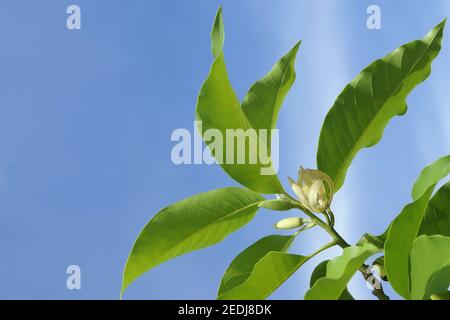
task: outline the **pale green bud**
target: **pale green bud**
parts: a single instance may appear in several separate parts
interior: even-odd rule
[[[260,207],[277,211],[287,211],[292,209],[295,208],[294,204],[290,201],[280,199],[277,199],[273,200],[266,200],[259,203],[259,207]]]
[[[289,217],[291,218],[286,218],[279,221],[275,224],[275,228],[277,229],[284,230],[295,229],[300,227],[304,225],[306,221],[305,220],[305,219],[298,217]]]
[[[318,170],[300,168],[298,175],[298,180],[296,183],[293,179],[289,178],[289,180],[292,189],[297,196],[301,204],[307,209],[316,213],[323,213],[330,207],[334,193],[334,184],[330,177],[323,172]]]

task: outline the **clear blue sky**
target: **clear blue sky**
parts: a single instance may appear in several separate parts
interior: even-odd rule
[[[192,130],[196,96],[211,64],[209,32],[218,4],[223,4],[226,33],[225,51],[230,77],[239,97],[243,96],[251,83],[269,71],[274,62],[299,40],[303,40],[297,60],[297,80],[283,107],[279,121],[281,150],[280,176],[285,184],[287,175],[295,175],[298,166],[313,167],[320,126],[327,111],[340,91],[367,64],[404,43],[421,37],[450,13],[449,1],[283,0],[209,1],[85,0],[31,0],[27,1],[3,0],[0,4],[0,266],[0,298],[55,298],[66,299],[95,298],[114,299],[119,297],[122,269],[133,242],[142,227],[160,208],[195,193],[234,184],[217,166],[174,166],[170,160],[171,132],[178,127]],[[334,202],[338,230],[353,243],[365,232],[380,233],[410,199],[411,185],[423,166],[450,151],[449,114],[450,40],[447,32],[442,53],[435,62],[432,77],[409,96],[409,114],[391,121],[380,144],[359,154],[349,172],[346,183]],[[271,227],[281,214],[261,211],[253,222],[216,246],[178,258],[151,271],[130,287],[124,298],[152,299],[177,298],[214,298],[222,274],[234,256],[260,237],[276,232]],[[295,299],[302,297],[314,264],[339,252],[335,250],[308,263],[272,297]],[[309,233],[297,239],[294,251],[307,254],[327,241],[326,235]],[[366,27],[366,8],[374,2],[382,8],[382,30],[369,31]],[[69,4],[78,4],[82,11],[82,31],[66,30],[66,9]],[[82,272],[82,290],[66,290],[66,266],[78,264]],[[349,286],[354,295],[361,298],[372,297],[359,276]]]

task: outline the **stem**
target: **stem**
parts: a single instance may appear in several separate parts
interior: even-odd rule
[[[313,257],[326,250],[338,244],[334,241],[331,242],[323,246],[316,251],[308,257]]]
[[[324,217],[325,216],[327,224],[331,226],[333,225],[331,220],[330,217],[327,212],[323,212]]]
[[[376,287],[372,285],[373,291],[372,289],[372,294],[380,300],[390,300],[389,296],[388,296],[384,293],[383,288],[381,283],[377,283],[379,284],[379,288]],[[370,271],[368,266],[364,264],[359,270],[362,274],[365,280],[367,281],[371,278],[373,277],[373,273]]]
[[[313,254],[313,256],[335,245],[339,245],[343,250],[351,245],[333,228],[334,222],[334,215],[330,208],[329,211],[331,217],[332,217],[330,222],[327,224],[313,213],[305,208],[296,200],[286,193],[285,195],[292,201],[295,206],[306,214],[315,224],[319,226],[327,232],[331,237],[333,241],[321,248]],[[389,300],[389,297],[384,293],[381,282],[379,288],[373,287],[372,294],[380,300]],[[363,276],[366,281],[370,278],[373,274],[369,269],[367,265],[363,264],[359,269]],[[328,215],[327,218],[328,221]]]
[[[331,226],[333,226],[334,228],[335,222],[335,217],[333,211],[332,212],[331,208],[328,208],[327,212],[331,220]]]

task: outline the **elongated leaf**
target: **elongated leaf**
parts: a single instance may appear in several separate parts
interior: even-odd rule
[[[450,284],[450,273],[448,268],[450,265],[450,237],[436,236],[421,236],[415,240],[411,252],[411,287],[410,298],[414,300],[425,299],[429,299],[432,294],[438,294],[442,292],[447,291]],[[432,277],[437,277],[433,281]]]
[[[294,65],[300,42],[298,42],[288,53],[277,62],[269,73],[252,85],[249,91],[243,101],[242,108],[253,128],[269,130],[275,129],[279,111],[287,94],[294,82],[296,77]],[[268,150],[270,151],[271,138],[268,141]]]
[[[412,194],[413,199],[415,200],[421,197],[428,188],[436,183],[450,174],[450,154],[438,160],[424,168],[419,177],[415,183],[413,187]]]
[[[271,251],[284,252],[288,249],[295,237],[291,236],[272,235],[262,238],[247,248],[234,259],[223,276],[218,292],[218,296],[220,296],[245,282],[250,276],[256,264],[266,255]]]
[[[356,246],[345,248],[342,255],[330,260],[327,265],[326,276],[318,279],[312,287],[305,293],[305,300],[336,300],[340,298],[346,289],[348,283],[357,271],[370,256],[380,251],[380,249],[369,243],[362,246]]]
[[[201,135],[207,131],[220,133],[223,142],[219,143],[214,135],[211,139],[204,139],[206,143],[218,162],[229,176],[243,185],[256,192],[269,194],[282,193],[283,188],[273,170],[270,175],[263,171],[272,168],[270,163],[263,163],[258,151],[260,147],[260,138],[251,126],[242,109],[239,101],[232,87],[227,74],[223,50],[224,33],[221,9],[219,9],[214,24],[211,35],[214,60],[208,76],[203,84],[199,94],[196,110],[196,118],[201,124]],[[238,133],[237,129],[242,129],[241,145],[234,135],[227,137],[227,132]],[[244,163],[238,163],[238,153],[244,156]]]
[[[255,265],[249,277],[240,285],[218,296],[218,300],[261,300],[267,298],[299,268],[310,258],[304,256],[272,251],[267,254],[260,260]]]
[[[445,236],[450,236],[450,182],[448,182],[437,191],[430,201],[420,227],[419,234],[431,235],[435,235],[439,234]]]
[[[258,208],[258,203],[264,199],[252,191],[239,188],[223,188],[199,194],[176,203],[163,209],[155,215],[142,231],[135,242],[125,267],[121,293],[137,278],[147,271],[164,262],[180,255],[218,243],[231,233],[235,231],[250,221],[254,216]]]
[[[388,278],[391,285],[401,296],[407,299],[409,296],[410,285],[409,287],[410,278],[409,257],[414,241],[418,234],[421,223],[426,211],[428,203],[434,188],[432,185],[419,199],[405,206],[401,213],[396,217],[390,226],[388,236],[385,243],[385,267]]]
[[[440,51],[445,21],[437,26],[421,40],[409,43],[397,49],[383,58],[372,63],[366,68],[349,84],[345,88],[338,98],[326,117],[321,131],[317,156],[318,168],[328,174],[335,183],[336,191],[342,186],[347,171],[356,154],[363,148],[375,145],[381,138],[385,127],[394,116],[404,114],[407,110],[406,99],[408,95],[416,86],[427,78],[431,71],[431,63]]]
[[[311,276],[310,283],[310,287],[314,286],[314,285],[319,279],[324,278],[326,277],[327,269],[327,265],[329,261],[330,260],[326,260],[317,265],[313,272]],[[338,299],[339,300],[354,300],[353,296],[350,293],[346,287]]]

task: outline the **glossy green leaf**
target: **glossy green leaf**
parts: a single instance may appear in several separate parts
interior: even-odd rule
[[[223,188],[199,194],[171,205],[159,211],[143,229],[135,242],[125,267],[122,286],[122,292],[137,278],[147,271],[160,264],[183,254],[218,243],[231,233],[248,223],[254,216],[258,208],[258,203],[264,199],[250,190],[239,188]]]
[[[267,254],[272,251],[281,252],[285,252],[296,237],[293,236],[270,235],[259,240],[247,248],[234,259],[223,276],[218,292],[218,297],[244,283],[250,276],[257,263]]]
[[[419,234],[434,235],[439,234],[445,236],[450,236],[450,182],[448,182],[437,191],[430,201],[424,217],[420,227]]]
[[[256,263],[251,273],[245,281],[240,285],[218,296],[218,300],[262,300],[267,298],[299,268],[310,258],[304,256],[272,251],[268,253]]]
[[[314,286],[314,285],[319,279],[324,278],[326,277],[327,269],[327,265],[329,261],[330,260],[325,260],[316,266],[311,275],[310,283],[310,287]],[[353,296],[349,292],[347,287],[346,287],[338,299],[339,300],[354,300]]]
[[[312,287],[305,293],[305,300],[336,300],[340,298],[346,289],[348,283],[353,276],[368,258],[381,250],[372,244],[369,243],[362,246],[356,246],[345,248],[342,255],[330,260],[327,265],[326,276],[318,279]]]
[[[447,291],[450,286],[450,260],[447,260],[444,264],[438,271],[434,272],[432,276],[428,280],[426,286],[425,292],[422,299],[432,299],[436,300],[436,298],[442,300],[450,300],[450,296],[446,296],[449,292]]]
[[[346,173],[353,159],[361,149],[375,145],[381,138],[385,127],[392,118],[397,115],[402,115],[407,112],[406,98],[411,91],[428,77],[431,71],[431,63],[440,51],[445,21],[438,25],[421,40],[411,42],[397,49],[383,58],[374,62],[364,69],[341,93],[326,117],[321,131],[317,156],[318,168],[328,174],[334,180],[336,191],[340,188],[344,182]]]
[[[411,269],[411,287],[410,298],[414,300],[425,299],[430,299],[431,294],[438,294],[448,290],[450,283],[450,237],[445,237],[438,235],[433,236],[421,236],[415,240],[412,248],[410,257]]]
[[[283,189],[280,182],[275,174],[267,174],[263,169],[270,170],[271,164],[262,162],[258,152],[256,164],[250,162],[250,153],[255,154],[259,148],[259,135],[250,147],[250,139],[243,138],[243,148],[239,147],[238,141],[234,141],[234,147],[229,146],[228,151],[233,150],[234,157],[227,159],[227,144],[231,145],[231,141],[227,140],[227,129],[235,130],[240,128],[245,135],[252,128],[244,113],[228,78],[223,51],[224,33],[222,10],[218,10],[211,33],[212,49],[214,60],[209,74],[200,91],[197,103],[196,116],[197,121],[201,121],[201,134],[211,129],[219,132],[225,141],[218,145],[214,138],[204,140],[222,168],[235,180],[252,190],[261,193],[282,193]],[[245,163],[241,164],[237,161],[238,148],[240,153],[245,151]],[[236,140],[235,136],[230,138]]]
[[[294,66],[300,42],[298,42],[290,51],[275,64],[269,73],[252,85],[242,103],[242,108],[249,121],[253,128],[270,130],[276,127],[277,120],[279,111],[286,96],[295,81],[296,76]],[[271,151],[270,144],[272,139],[268,139],[268,150]]]
[[[376,236],[366,232],[358,242],[357,245],[364,245],[368,243],[372,244],[379,248],[379,249],[383,249],[384,247],[390,226],[380,235]]]
[[[283,193],[283,189],[279,180],[275,174],[269,174],[263,171],[272,169],[271,163],[263,163],[259,155],[260,137],[256,136],[250,149],[249,139],[243,139],[243,148],[240,147],[238,141],[233,141],[235,145],[231,146],[231,140],[238,140],[233,136],[227,140],[227,129],[232,130],[241,129],[243,134],[248,133],[251,137],[251,126],[242,109],[238,99],[229,80],[226,68],[223,50],[222,50],[224,38],[222,14],[219,8],[211,34],[213,54],[215,57],[208,76],[203,84],[199,94],[196,110],[196,118],[201,124],[202,134],[211,129],[221,134],[224,141],[219,144],[214,137],[205,140],[213,155],[226,173],[241,184],[254,191],[267,194]],[[244,163],[237,163],[238,148],[241,153],[245,152]],[[253,165],[250,161],[250,153],[257,158]],[[233,151],[233,157],[227,158],[227,145],[229,145],[228,152]]]
[[[405,298],[409,297],[410,285],[409,287],[410,278],[409,257],[414,241],[418,234],[421,223],[426,211],[428,203],[434,188],[432,185],[419,199],[405,206],[401,213],[396,217],[390,226],[388,236],[385,243],[385,267],[388,278],[391,285],[399,295]]]
[[[450,174],[450,154],[438,160],[424,168],[419,177],[415,183],[413,187],[412,194],[413,199],[415,200],[421,197],[428,188],[436,183]]]

